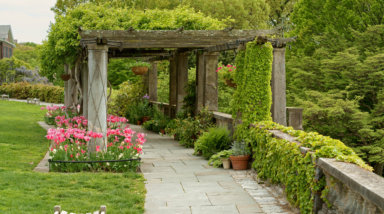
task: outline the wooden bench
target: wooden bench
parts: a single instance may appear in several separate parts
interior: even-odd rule
[[[106,211],[106,207],[107,206],[103,205],[99,207],[101,208],[100,209],[99,211],[95,211],[92,213],[86,213],[89,214],[104,214],[108,213]],[[61,210],[61,206],[56,205],[54,208],[54,214],[69,214],[67,213],[69,212],[63,211]],[[70,214],[74,214],[76,213],[68,213]]]
[[[9,100],[9,95],[5,94],[2,94],[1,97],[2,100]]]
[[[27,103],[35,104],[40,105],[40,99],[36,98],[27,98]]]

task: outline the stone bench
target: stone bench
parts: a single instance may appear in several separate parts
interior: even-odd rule
[[[5,94],[2,94],[1,97],[2,100],[9,100],[9,95]]]
[[[95,211],[92,213],[91,212],[86,214],[105,214],[107,213],[106,211],[106,207],[107,206],[103,205],[99,207],[101,208],[100,209],[99,211]],[[69,212],[63,211],[61,210],[61,206],[56,205],[54,208],[54,214],[69,214],[67,213]],[[74,214],[76,213],[68,213],[70,214]]]
[[[36,98],[27,98],[27,103],[40,105],[40,99]]]

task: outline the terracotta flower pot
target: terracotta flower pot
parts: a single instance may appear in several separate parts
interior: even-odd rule
[[[163,129],[161,129],[160,132],[161,133],[164,135],[165,134],[165,130]]]
[[[139,75],[145,75],[148,71],[148,67],[142,66],[134,66],[136,67],[132,67],[132,70],[134,74]]]
[[[237,84],[231,79],[226,79],[226,85],[230,86],[228,87],[236,88],[237,86]]]
[[[141,125],[142,123],[139,119],[137,122],[137,125]]]
[[[246,170],[248,167],[248,162],[250,158],[250,155],[246,155],[244,156],[230,156],[230,159],[232,163],[232,168],[235,170]]]
[[[146,123],[145,122],[150,120],[150,117],[148,116],[144,116],[142,119],[142,123]]]

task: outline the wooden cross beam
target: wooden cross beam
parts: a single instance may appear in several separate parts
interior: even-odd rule
[[[88,44],[96,44],[101,41],[111,47],[115,47],[120,49],[139,48],[203,48],[215,46],[242,39],[253,38],[260,36],[266,36],[278,33],[278,29],[273,29],[271,30],[181,30],[140,30],[136,31],[108,30],[93,30],[79,31],[81,38],[81,44],[85,46]]]
[[[144,57],[163,56],[171,56],[173,53],[173,51],[167,50],[157,50],[137,49],[124,49],[121,51],[118,49],[110,49],[109,52],[109,58],[121,58],[130,57],[137,58]]]

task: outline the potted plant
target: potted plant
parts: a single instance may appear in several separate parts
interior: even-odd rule
[[[250,151],[245,142],[243,141],[239,142],[235,141],[232,146],[231,151],[232,149],[232,154],[230,157],[231,162],[234,170],[246,170],[248,167],[248,162],[250,158]]]
[[[134,74],[139,75],[144,75],[148,72],[148,68],[150,65],[149,63],[145,62],[138,61],[136,62],[132,65],[132,70]]]
[[[230,169],[230,160],[229,158],[232,154],[233,153],[232,150],[223,150],[211,156],[210,160],[209,158],[208,164],[212,165],[212,166],[217,168],[221,166],[222,165],[224,169]]]
[[[143,123],[150,120],[151,118],[152,113],[152,109],[149,102],[149,95],[145,94],[142,98],[143,98],[141,104],[140,102],[139,106],[141,110],[142,119],[141,117],[141,119]]]
[[[225,80],[227,85],[234,88],[237,86],[234,80],[234,78],[236,71],[236,66],[229,64],[225,66],[223,65],[219,66],[217,70],[215,71],[217,72],[221,75],[222,75]]]

